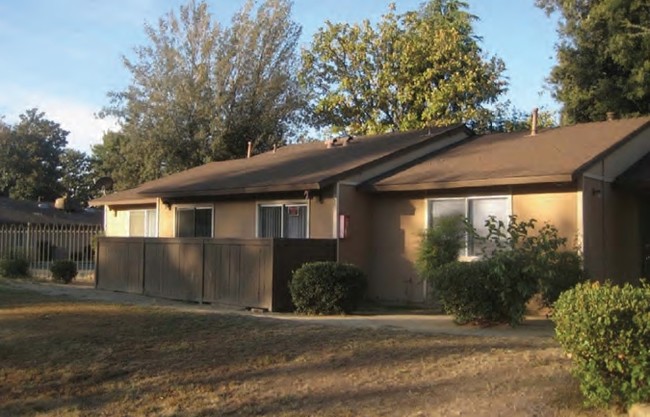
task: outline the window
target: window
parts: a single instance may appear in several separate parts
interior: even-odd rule
[[[263,238],[268,238],[272,237],[279,238],[307,238],[307,205],[303,204],[280,204],[276,205],[258,205],[258,237]]]
[[[499,220],[508,223],[511,210],[510,197],[498,196],[500,197],[476,197],[441,199],[428,200],[428,226],[435,224],[435,219],[443,216],[456,215],[461,215],[467,218],[470,223],[476,230],[479,235],[483,236],[487,236],[487,229],[485,223],[489,216],[494,216]],[[466,249],[462,255],[469,256],[480,256],[486,248],[485,245],[475,241],[468,235]]]
[[[133,210],[129,211],[129,237],[157,237],[157,218],[156,209],[148,209],[146,210]]]
[[[210,207],[178,207],[176,210],[176,237],[212,237],[213,233],[213,209]]]

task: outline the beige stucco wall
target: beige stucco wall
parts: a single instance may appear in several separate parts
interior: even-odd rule
[[[398,196],[382,195],[371,196],[369,203],[372,208],[370,219],[372,232],[367,255],[370,263],[369,276],[368,296],[373,299],[394,302],[421,302],[425,300],[425,293],[424,284],[418,277],[414,266],[421,238],[421,233],[424,229],[425,213],[425,198],[412,199]]]
[[[340,215],[348,216],[347,236],[339,240],[339,261],[353,264],[359,266],[366,274],[370,274],[369,256],[370,256],[369,250],[372,239],[371,214],[371,207],[369,195],[357,192],[355,186],[350,184],[340,184],[338,194]]]
[[[576,191],[555,192],[545,192],[517,192],[512,195],[512,213],[518,216],[518,220],[522,221],[532,219],[537,219],[537,229],[547,223],[551,224],[558,228],[560,235],[567,239],[567,246],[572,249],[575,244],[579,244],[580,240],[581,231],[579,227],[579,211],[577,203],[578,200]]]
[[[148,204],[146,205],[115,206],[105,209],[104,222],[104,231],[106,236],[119,237],[127,237],[129,234],[129,210],[141,210],[155,208],[155,204]]]
[[[365,242],[354,242],[359,246],[349,252],[359,251],[366,247],[365,256],[369,278],[369,296],[374,299],[397,302],[421,302],[425,300],[427,289],[416,273],[415,264],[421,240],[421,235],[426,223],[426,198],[469,196],[458,192],[452,194],[408,197],[397,195],[375,195],[368,197],[366,204],[370,228],[369,240]],[[504,192],[490,193],[497,195],[511,195],[512,213],[517,215],[521,221],[534,218],[542,224],[546,221],[558,227],[560,234],[568,239],[569,246],[573,245],[575,237],[579,235],[579,218],[578,193],[574,191],[558,191],[551,189],[540,189],[534,191],[508,193]],[[490,194],[472,193],[471,196],[481,196]]]
[[[308,200],[294,199],[254,199],[234,201],[222,201],[166,205],[158,200],[158,229],[159,237],[175,237],[175,212],[177,207],[198,206],[213,206],[214,238],[256,238],[256,227],[257,205],[265,203],[307,203],[309,208],[309,232],[311,238],[333,238],[336,200],[332,191],[327,191],[321,198],[315,196]],[[110,227],[115,236],[128,236],[128,215],[121,207],[118,216],[111,220]]]

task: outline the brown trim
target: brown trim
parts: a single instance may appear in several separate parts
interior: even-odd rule
[[[89,201],[89,206],[101,206],[128,205],[152,204],[156,204],[156,197],[142,197],[144,198],[139,198],[117,199],[113,200],[111,199],[103,200],[103,198],[100,198]]]
[[[236,194],[241,195],[280,192],[311,191],[318,190],[322,188],[318,183],[310,183],[306,184],[286,184],[236,188],[209,190],[195,190],[179,191],[160,193],[154,194],[158,197],[163,198],[178,198],[185,197],[208,196],[217,196],[232,195]]]
[[[650,121],[647,121],[642,125],[626,136],[608,148],[597,155],[587,162],[583,164],[574,171],[572,175],[574,180],[580,177],[590,166],[604,158],[608,156],[615,151],[633,139],[646,129],[650,127]]]
[[[427,182],[408,184],[401,184],[383,185],[377,184],[365,186],[364,189],[371,192],[398,191],[413,191],[436,190],[454,189],[458,188],[487,187],[509,185],[516,185],[535,184],[550,183],[555,184],[559,183],[568,184],[574,181],[569,173],[568,174],[554,175],[523,177],[500,178],[494,179],[482,179],[458,181],[440,182]]]
[[[434,138],[438,141],[464,130],[468,137],[458,141],[463,142],[476,135],[473,131],[463,124],[457,124],[437,133],[424,134],[423,136],[428,136],[427,139],[418,142],[407,147],[400,148],[397,150],[382,157],[340,173],[326,178],[320,181],[319,184],[322,188],[335,184],[343,179],[388,162],[391,160],[412,152],[418,149],[431,144],[429,141]],[[458,143],[456,143],[444,147],[434,152],[446,150]],[[409,164],[413,161],[410,161],[401,166]],[[381,177],[382,173],[374,178]]]

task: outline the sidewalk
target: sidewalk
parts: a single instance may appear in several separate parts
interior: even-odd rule
[[[534,337],[553,337],[553,323],[543,317],[527,317],[523,324],[514,328],[507,325],[500,325],[491,327],[461,326],[454,324],[452,318],[447,315],[396,313],[389,311],[385,313],[375,311],[371,314],[339,316],[303,316],[290,313],[253,313],[248,311],[231,309],[204,304],[196,304],[162,299],[139,295],[99,290],[89,285],[67,285],[26,280],[0,279],[0,284],[32,291],[51,296],[68,297],[79,300],[96,301],[129,305],[154,306],[158,308],[168,308],[184,312],[192,312],[206,314],[239,314],[248,316],[331,326],[341,326],[354,328],[390,329],[424,333],[470,336],[527,338]]]

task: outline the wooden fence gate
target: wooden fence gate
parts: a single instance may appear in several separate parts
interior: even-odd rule
[[[321,239],[213,239],[191,238],[127,238],[103,237],[98,240],[96,286],[101,289],[149,295],[163,298],[267,309],[271,311],[286,311],[292,308],[288,285],[292,272],[306,262],[336,260],[336,240]]]

